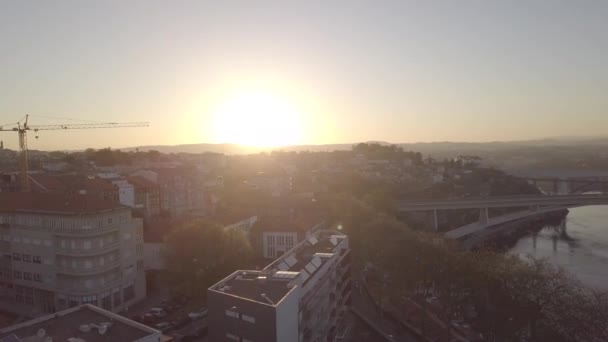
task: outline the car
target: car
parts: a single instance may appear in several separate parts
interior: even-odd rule
[[[179,317],[171,321],[171,324],[176,328],[180,328],[190,323],[190,318],[185,316],[181,316],[183,317]]]
[[[158,330],[159,330],[164,333],[168,331],[173,328],[173,325],[169,322],[162,322],[157,324],[153,327]]]
[[[199,309],[189,313],[188,316],[189,317],[194,320],[196,319],[200,319],[207,316],[208,312],[208,309],[205,307]]]
[[[158,307],[154,307],[150,309],[149,309],[147,313],[148,314],[152,315],[158,318],[166,317],[167,316],[167,312],[162,308]]]
[[[153,314],[147,313],[141,316],[141,323],[147,324],[149,323],[153,323],[157,322],[159,318]]]

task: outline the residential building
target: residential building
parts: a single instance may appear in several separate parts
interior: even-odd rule
[[[119,193],[119,188],[106,179],[81,175],[68,175],[58,177],[58,179],[64,183],[68,194],[72,195],[85,194],[103,200],[108,200],[118,204],[120,200]]]
[[[160,214],[161,207],[160,206],[160,193],[158,185],[143,177],[129,177],[128,182],[134,186],[135,194],[135,211],[145,217],[156,216]]]
[[[299,218],[295,219],[283,218],[263,218],[255,223],[250,232],[250,238],[255,254],[259,257],[274,259],[282,255],[310,236],[313,232],[324,227],[324,223],[322,219],[318,218]]]
[[[71,341],[104,342],[108,341],[133,342],[160,342],[163,336],[160,331],[90,304],[86,304],[41,317],[8,327],[0,329],[0,340],[40,342],[45,341]]]
[[[132,218],[130,209],[110,200],[105,200],[96,196],[78,194],[69,196],[47,193],[0,193],[0,289],[0,301],[19,303],[15,308],[27,308],[32,316],[53,312],[87,303],[97,305],[111,311],[118,311],[146,297],[143,254],[143,238],[142,219]]]
[[[290,193],[292,189],[292,184],[291,177],[281,170],[276,172],[259,172],[249,178],[246,182],[250,189],[257,190],[269,193],[274,197],[278,197]]]
[[[336,341],[336,335],[344,329],[344,317],[351,300],[350,250],[347,236],[336,231],[326,230],[319,230],[269,265],[261,271],[247,270],[238,270],[208,289],[208,303],[209,313],[208,320],[210,341],[215,342],[231,341],[252,342],[291,342]]]
[[[202,180],[199,180],[195,171],[183,168],[161,168],[157,169],[144,169],[133,172],[130,176],[133,177],[137,176],[142,177],[158,185],[160,193],[160,206],[161,210],[167,213],[172,217],[180,217],[186,215],[196,215],[203,216],[206,210],[205,201],[206,198]]]

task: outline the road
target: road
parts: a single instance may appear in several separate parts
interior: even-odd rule
[[[357,285],[353,290],[353,301],[352,303],[354,311],[360,314],[362,319],[366,321],[371,326],[384,335],[383,341],[406,342],[416,342],[420,340],[414,335],[410,333],[400,326],[400,323],[381,315],[376,305],[363,289],[361,285]],[[357,284],[361,284],[363,282],[358,280]]]
[[[166,290],[162,290],[148,293],[146,298],[138,303],[128,308],[125,312],[121,312],[120,314],[131,319],[135,316],[140,316],[147,312],[151,307],[159,307],[163,299],[169,298],[168,294]],[[180,328],[166,332],[165,335],[176,337],[195,334],[196,330],[207,325],[206,318],[203,319],[195,320]],[[177,318],[186,316],[190,312],[201,307],[201,305],[190,303],[179,309],[174,312],[171,312],[167,317],[160,319],[155,323],[168,322]],[[196,342],[201,342],[206,341],[206,337],[201,338],[196,340]],[[149,324],[153,327],[154,324]]]

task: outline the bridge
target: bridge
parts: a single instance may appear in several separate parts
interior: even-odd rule
[[[433,213],[433,226],[436,231],[439,225],[437,215],[438,210],[480,209],[479,220],[472,224],[457,228],[446,233],[446,237],[456,239],[480,232],[490,227],[554,211],[570,208],[591,205],[608,205],[608,194],[574,194],[570,195],[534,195],[512,196],[465,198],[460,198],[416,201],[402,201],[397,208],[400,213],[425,211]],[[488,208],[528,208],[525,210],[490,218]]]
[[[608,193],[608,176],[586,176],[584,177],[524,177],[529,183],[555,194],[570,194],[597,191],[605,193]]]

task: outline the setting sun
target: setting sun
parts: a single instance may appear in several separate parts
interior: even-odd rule
[[[286,98],[274,94],[257,91],[251,91],[234,95],[227,98],[212,112],[215,141],[223,143],[234,143],[256,147],[283,146],[300,143],[301,133],[300,114],[294,105]]]

